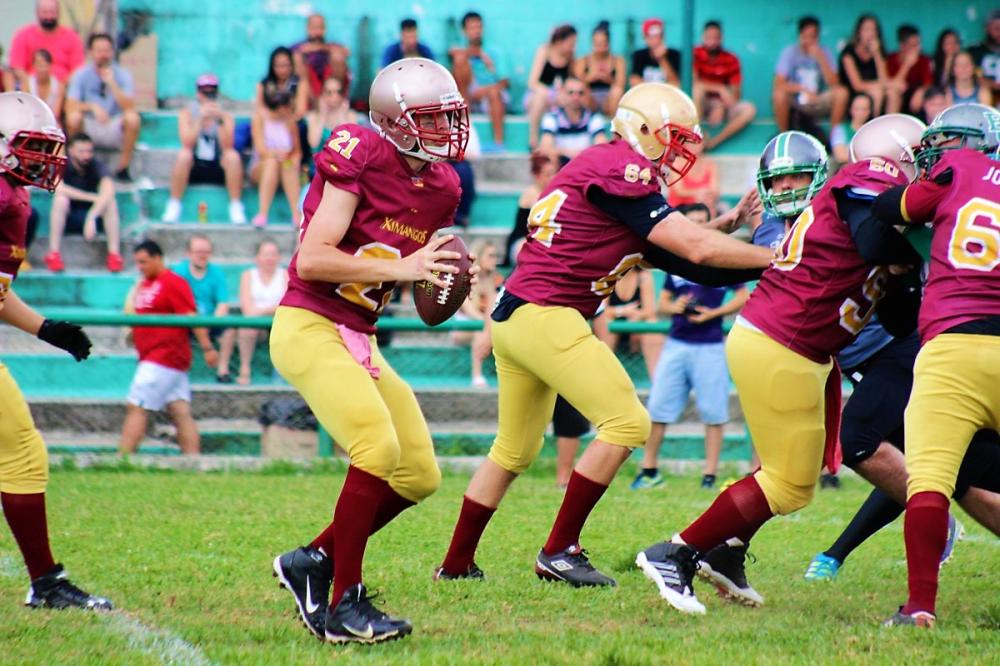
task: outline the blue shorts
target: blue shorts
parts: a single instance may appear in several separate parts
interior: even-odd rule
[[[667,341],[659,358],[653,379],[647,405],[651,420],[655,423],[673,424],[679,420],[688,403],[690,391],[694,391],[696,404],[701,421],[707,425],[721,425],[729,421],[729,397],[730,379],[726,362],[724,342],[693,344],[671,338]]]

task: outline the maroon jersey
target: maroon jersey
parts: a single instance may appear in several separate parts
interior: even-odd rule
[[[596,187],[611,195],[638,198],[659,192],[655,166],[622,140],[589,147],[572,160],[555,177],[531,209],[528,222],[529,232],[527,240],[517,257],[516,266],[504,289],[525,301],[544,306],[567,306],[578,310],[586,318],[593,317],[603,299],[611,293],[619,278],[641,262],[643,249],[647,243],[622,223],[591,203],[586,196],[589,188]]]
[[[840,217],[835,196],[836,190],[849,189],[865,196],[874,196],[894,186],[907,184],[907,180],[894,165],[876,158],[846,165],[819,193],[786,235],[777,258],[765,272],[742,312],[742,316],[774,340],[817,363],[824,363],[852,341],[869,320],[883,291],[884,269],[867,264],[858,252],[847,225]]]
[[[933,229],[930,256],[929,275],[920,309],[919,326],[922,343],[955,326],[973,320],[1000,315],[1000,163],[973,149],[947,150],[929,176],[910,185],[905,190],[901,206],[904,219],[915,222],[931,222]]]
[[[12,185],[7,177],[0,174],[0,298],[5,296],[18,272],[20,266],[26,255],[25,240],[27,225],[31,210],[29,193],[25,187]]]
[[[300,233],[304,235],[321,200],[325,183],[357,195],[359,200],[353,219],[337,248],[352,255],[386,259],[397,259],[410,255],[425,245],[437,229],[451,225],[460,195],[459,179],[454,169],[446,163],[429,163],[418,173],[411,169],[394,145],[373,130],[354,124],[346,124],[335,128],[325,147],[315,155],[316,172],[303,205],[304,216]],[[297,252],[289,265],[289,285],[281,304],[310,310],[357,331],[371,333],[395,286],[395,282],[351,283],[334,283],[302,280],[297,274]]]

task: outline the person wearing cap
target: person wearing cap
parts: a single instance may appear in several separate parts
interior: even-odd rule
[[[676,86],[680,86],[679,74],[681,65],[681,53],[676,49],[666,47],[664,23],[660,18],[649,18],[644,21],[642,25],[643,38],[647,46],[634,52],[632,56],[632,63],[630,79],[630,85],[634,86],[643,82],[657,82],[666,83]]]
[[[992,93],[994,105],[1000,103],[1000,9],[994,9],[988,14],[985,26],[985,34],[983,42],[968,49],[976,64],[978,72],[984,84],[988,86]]]
[[[162,216],[162,222],[177,222],[183,213],[182,198],[189,183],[225,185],[229,195],[228,216],[231,223],[242,224],[247,222],[241,196],[243,185],[243,168],[241,159],[234,147],[234,120],[232,115],[224,111],[217,102],[219,83],[216,74],[204,73],[196,79],[196,100],[180,111],[178,118],[178,133],[181,145],[171,173],[170,186],[170,196]]]

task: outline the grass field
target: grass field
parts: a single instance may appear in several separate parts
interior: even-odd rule
[[[698,490],[696,477],[675,477],[657,490],[630,492],[625,473],[599,505],[583,537],[595,563],[620,581],[617,590],[576,590],[537,581],[532,570],[533,557],[544,540],[561,496],[544,469],[520,479],[488,530],[477,560],[488,574],[487,582],[431,583],[431,572],[443,555],[468,477],[448,474],[439,493],[389,526],[369,543],[368,586],[385,592],[386,609],[414,620],[414,634],[406,640],[367,648],[332,648],[310,637],[293,615],[291,599],[269,575],[272,556],[309,539],[323,524],[343,477],[338,471],[201,474],[110,469],[101,471],[55,470],[49,487],[50,523],[57,560],[64,560],[77,583],[111,597],[121,611],[105,615],[29,611],[20,605],[27,585],[18,554],[6,530],[0,538],[0,664],[302,664],[351,663],[639,664],[734,663],[997,663],[1000,653],[1000,597],[996,577],[1000,542],[966,519],[968,534],[944,572],[937,631],[883,630],[878,624],[903,600],[906,582],[900,520],[857,551],[835,584],[808,584],[801,576],[811,556],[827,546],[868,492],[862,481],[848,478],[842,491],[821,491],[813,505],[798,515],[773,521],[755,540],[749,577],[768,602],[756,610],[726,604],[702,584],[698,589],[709,610],[706,617],[685,617],[669,609],[632,563],[637,551],[677,529],[711,501],[713,493]]]

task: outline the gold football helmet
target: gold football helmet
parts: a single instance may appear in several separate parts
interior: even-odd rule
[[[689,96],[674,86],[661,83],[642,83],[630,89],[621,99],[611,124],[612,130],[630,144],[634,150],[656,164],[659,169],[659,176],[668,186],[679,181],[691,168],[698,156],[686,145],[700,143],[702,139],[696,107]]]

